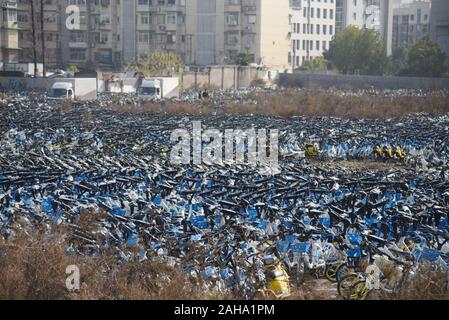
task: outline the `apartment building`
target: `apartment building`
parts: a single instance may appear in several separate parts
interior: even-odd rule
[[[335,20],[336,0],[292,0],[290,2],[291,48],[288,55],[288,60],[293,70],[301,66],[306,61],[311,60],[322,55],[324,51],[328,49],[335,32]]]
[[[116,68],[121,65],[122,59],[122,50],[121,41],[122,37],[121,28],[121,8],[118,0],[59,0],[61,9],[60,10],[61,16],[66,17],[60,22],[61,37],[59,42],[61,47],[60,54],[61,65],[66,66],[72,64],[81,64],[94,65],[103,69]],[[66,23],[67,16],[66,9],[70,5],[77,5],[80,11],[80,28],[76,30],[68,29]]]
[[[0,62],[7,63],[13,63],[18,61],[19,55],[18,31],[17,16],[17,1],[12,1],[2,0],[0,3],[1,9],[2,11],[0,15]]]
[[[34,0],[34,23],[31,21],[31,0],[18,0],[19,46],[21,50],[19,61],[28,62],[33,60],[35,49],[40,63],[45,56],[47,67],[67,67],[73,64],[80,66],[92,65],[100,69],[117,69],[127,65],[137,58],[156,50],[177,52],[187,65],[234,64],[239,54],[245,53],[252,63],[263,64],[271,68],[284,69],[289,68],[288,57],[290,46],[289,1],[265,0],[50,0]],[[80,25],[75,29],[68,27],[67,21],[71,19],[72,10],[67,11],[68,6],[77,5],[80,16]],[[41,26],[41,11],[45,20],[43,33]],[[33,25],[35,33],[33,38]]]
[[[412,45],[422,38],[430,34],[430,13],[431,5],[430,1],[415,0],[411,3],[404,4],[393,9],[393,22],[392,45],[393,49],[403,46],[406,47]]]
[[[128,25],[127,31],[136,30],[135,49],[135,54],[139,56],[155,51],[169,51],[178,53],[184,61],[186,58],[187,47],[186,26],[186,0],[138,0],[134,1],[135,9],[134,11],[135,21],[134,25]],[[134,14],[129,11],[128,15]],[[132,53],[127,59],[132,57]]]
[[[48,66],[57,66],[58,62],[59,38],[59,11],[56,1],[49,0],[43,1],[43,12],[42,10],[41,1],[17,0],[17,4],[18,38],[20,47],[19,56],[19,62],[32,62],[34,59],[34,46],[35,48],[37,61],[42,62],[44,56]],[[42,18],[44,22],[44,32],[42,32]],[[34,39],[33,36],[33,25],[34,27]],[[40,12],[44,13],[43,17]],[[34,24],[33,22],[34,15]]]
[[[133,13],[131,10],[123,14],[127,21],[132,21],[132,16],[136,17],[135,23],[129,23],[123,27],[123,33],[136,35],[134,39],[124,38],[124,62],[128,63],[137,57],[156,50],[171,51],[177,53],[187,65],[235,64],[238,54],[243,53],[247,54],[251,62],[281,69],[288,68],[287,54],[289,50],[289,27],[288,20],[289,8],[288,1],[264,0],[136,0]],[[279,52],[286,52],[283,56]]]
[[[438,43],[441,48],[445,51],[448,58],[447,63],[448,69],[449,71],[449,5],[448,0],[432,0],[431,15],[430,31],[432,40]]]
[[[289,14],[289,2],[272,0],[193,0],[186,3],[185,20],[186,27],[185,42],[185,60],[187,64],[200,65],[223,64],[235,64],[238,55],[244,53],[249,57],[251,63],[262,64],[271,68],[284,69],[289,68],[287,55],[290,47],[289,33],[290,29],[288,18]]]
[[[73,64],[80,66],[94,65],[101,68],[114,68],[121,65],[121,40],[120,13],[117,0],[37,0],[33,1],[27,0],[18,0],[19,43],[21,48],[19,61],[24,62],[33,61],[34,51],[34,45],[36,49],[37,59],[41,63],[44,51],[46,66],[51,67],[66,67]],[[65,11],[69,5],[75,5],[79,8],[80,18],[80,27],[73,31],[67,27],[67,21],[70,17],[71,12]],[[31,3],[34,3],[34,24],[31,15]],[[42,13],[43,12],[44,27],[42,32]],[[33,25],[35,30],[33,39]]]
[[[386,50],[388,55],[391,55],[393,24],[393,0],[336,0],[336,33],[340,32],[349,26],[356,26],[360,28],[368,28],[377,31],[383,38]]]

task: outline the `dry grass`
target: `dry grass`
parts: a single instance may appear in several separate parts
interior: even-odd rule
[[[391,97],[382,95],[372,96],[368,95],[352,96],[341,96],[332,92],[320,91],[298,91],[287,89],[274,92],[256,92],[248,94],[247,98],[257,102],[257,104],[232,101],[223,101],[224,107],[214,106],[209,99],[195,101],[194,103],[178,101],[146,102],[143,106],[113,105],[112,109],[121,112],[154,112],[200,114],[209,114],[216,111],[221,111],[226,114],[261,114],[285,117],[298,116],[331,116],[347,118],[387,118],[403,116],[408,114],[424,112],[434,114],[449,112],[449,96],[430,95],[422,97],[406,96]]]
[[[200,284],[196,284],[186,279],[185,275],[178,270],[163,263],[130,261],[118,266],[114,252],[103,252],[97,257],[92,257],[80,255],[67,255],[65,251],[67,230],[60,228],[54,232],[54,236],[50,238],[45,230],[39,228],[30,235],[20,234],[12,241],[0,240],[0,300],[9,299],[53,300],[81,299],[85,300],[96,299],[134,299],[138,300],[147,299],[182,299],[227,298],[214,292],[208,292]],[[79,267],[81,277],[80,282],[81,286],[80,290],[74,291],[67,290],[65,282],[68,276],[65,272],[68,265],[75,265]]]
[[[36,225],[34,231],[27,234],[21,232],[13,239],[5,240],[0,237],[0,299],[61,300],[81,300],[104,299],[108,300],[127,299],[143,300],[148,299],[228,299],[239,298],[238,294],[225,294],[207,289],[201,281],[194,281],[177,269],[159,261],[150,261],[140,262],[133,260],[119,265],[114,251],[102,251],[99,256],[71,255],[66,254],[65,249],[71,236],[71,230],[64,227],[58,227],[50,232],[41,225]],[[447,284],[447,273],[433,271],[429,268],[422,267],[415,277],[411,278],[395,293],[389,294],[374,292],[369,299],[445,299],[449,299]],[[338,299],[335,285],[324,279],[309,278],[300,288],[292,289],[290,300],[309,300]],[[64,272],[69,265],[77,265],[80,271],[80,290],[72,291],[67,290],[65,282],[68,275]],[[94,230],[95,220],[102,217],[101,213],[96,214],[84,214],[77,225],[87,232]]]
[[[449,112],[449,98],[446,96],[413,97],[409,96],[389,97],[380,95],[376,96],[363,95],[359,96],[340,96],[330,92],[328,93],[320,91],[294,91],[286,90],[275,94],[271,93],[260,93],[252,97],[257,101],[257,105],[231,104],[225,108],[225,112],[230,113],[256,113],[281,116],[286,117],[298,115],[303,116],[330,116],[356,118],[385,118],[402,116],[411,113],[426,112],[434,114]]]
[[[112,105],[112,110],[117,112],[132,113],[157,113],[162,112],[172,114],[182,113],[193,114],[210,114],[214,111],[209,107],[207,100],[203,100],[195,105],[185,102],[177,101],[147,102],[140,106],[134,105]]]
[[[398,291],[389,295],[384,296],[385,299],[403,300],[449,300],[448,276],[447,272],[434,270],[429,266],[422,266],[418,271],[415,277],[408,279]]]

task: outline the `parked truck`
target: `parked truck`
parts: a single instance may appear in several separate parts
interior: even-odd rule
[[[179,77],[159,77],[157,78],[144,78],[141,83],[137,90],[137,93],[140,100],[164,99],[165,98],[174,98],[179,97]]]
[[[69,79],[56,79],[54,83],[52,84],[50,92],[48,94],[49,99],[58,99],[65,100],[67,99],[75,101],[76,100],[91,100],[97,98],[97,86],[96,79],[92,78],[73,78]]]
[[[55,82],[52,86],[51,90],[48,94],[49,99],[59,99],[64,100],[68,99],[70,100],[74,100],[74,93],[73,84],[68,82]]]

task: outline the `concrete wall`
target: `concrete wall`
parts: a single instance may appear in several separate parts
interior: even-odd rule
[[[298,73],[290,74],[284,73],[279,75],[279,85],[286,87],[319,88],[330,88],[334,87],[338,89],[362,89],[369,88],[373,86],[378,89],[449,89],[449,78],[429,78],[407,77],[393,77],[371,76],[341,75],[330,75],[303,73]]]
[[[98,84],[97,79],[93,78],[55,78],[51,79],[45,78],[29,78],[7,77],[0,77],[0,91],[10,90],[25,91],[31,90],[40,91],[49,91],[55,82],[71,82],[75,90],[76,99],[83,100],[96,99]]]
[[[206,87],[223,89],[240,88],[249,87],[254,80],[259,79],[268,80],[268,70],[259,70],[254,67],[224,66],[211,66],[208,71],[199,72],[191,71],[185,72],[183,76],[183,85],[184,89],[192,89]],[[272,73],[272,80],[274,77],[275,73]]]

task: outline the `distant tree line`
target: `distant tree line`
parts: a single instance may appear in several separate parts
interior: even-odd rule
[[[361,29],[351,26],[336,35],[330,44],[329,48],[324,54],[324,58],[336,68],[340,72],[344,74],[383,75],[413,76],[428,77],[439,77],[447,75],[447,68],[445,62],[447,57],[445,53],[438,45],[427,37],[423,38],[408,48],[404,47],[396,48],[390,57],[387,56],[385,46],[380,36],[376,31],[369,29]],[[302,67],[310,70],[310,62],[306,62]],[[322,68],[324,62],[319,62],[317,69]]]

